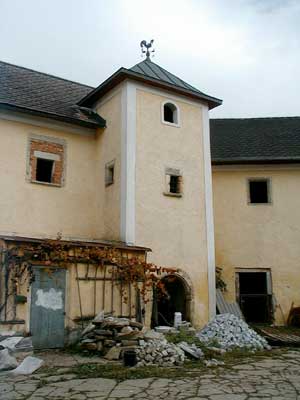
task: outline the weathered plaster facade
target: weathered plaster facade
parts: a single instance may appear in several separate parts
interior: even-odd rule
[[[300,235],[299,220],[299,200],[300,191],[299,187],[300,171],[298,166],[264,166],[214,166],[213,177],[214,210],[215,226],[216,254],[216,265],[223,268],[224,279],[228,287],[228,291],[225,295],[229,301],[235,301],[236,295],[235,274],[238,269],[245,268],[271,271],[275,318],[275,324],[285,324],[292,302],[296,305],[300,305],[299,278],[299,262],[300,256],[299,239]],[[247,178],[269,178],[271,182],[271,204],[248,205]]]
[[[55,129],[35,126],[25,122],[17,122],[0,119],[1,144],[0,149],[0,184],[2,188],[0,199],[0,233],[33,237],[56,237],[59,231],[64,237],[83,238],[95,238],[99,229],[97,222],[99,210],[96,206],[95,188],[96,184],[95,165],[95,150],[96,139],[92,136],[69,133]],[[67,155],[65,170],[65,185],[60,187],[44,184],[32,183],[28,181],[26,173],[27,163],[28,141],[32,135],[36,135],[65,140]]]
[[[137,90],[136,169],[136,209],[135,226],[137,243],[142,243],[152,248],[153,252],[149,257],[154,262],[182,269],[192,283],[194,296],[191,303],[193,323],[197,326],[203,325],[209,319],[209,314],[207,233],[205,199],[206,190],[204,172],[203,121],[203,104],[176,97],[168,93],[153,91],[138,86]],[[173,168],[181,171],[183,192],[181,197],[175,197],[165,196],[165,168]],[[161,112],[161,106],[165,100],[175,101],[180,111],[180,126],[173,126],[162,123]]]

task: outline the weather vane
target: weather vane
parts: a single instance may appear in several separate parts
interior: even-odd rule
[[[155,51],[152,47],[154,40],[152,39],[148,44],[146,41],[146,40],[141,41],[140,45],[142,52],[142,54],[146,54],[146,59],[150,60],[151,53],[154,53]]]

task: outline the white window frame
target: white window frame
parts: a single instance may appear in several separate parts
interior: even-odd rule
[[[161,122],[166,125],[174,127],[180,127],[180,110],[177,104],[172,100],[165,100],[161,105]],[[164,120],[164,106],[167,104],[172,104],[176,109],[176,117],[177,121],[173,123],[169,122]]]
[[[162,193],[166,196],[175,197],[179,198],[183,196],[183,178],[182,171],[176,168],[165,167],[165,191]],[[170,178],[171,176],[175,176],[179,178],[180,178],[180,192],[176,193],[170,192]]]

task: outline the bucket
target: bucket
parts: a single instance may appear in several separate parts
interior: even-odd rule
[[[125,350],[123,354],[123,360],[124,366],[131,367],[135,366],[137,362],[137,359],[135,350],[131,349],[133,350]]]
[[[175,312],[174,317],[174,327],[176,328],[181,325],[182,321],[182,316],[181,312]]]

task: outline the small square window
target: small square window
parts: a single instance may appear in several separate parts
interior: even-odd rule
[[[249,203],[252,204],[269,204],[270,202],[270,194],[269,185],[270,187],[269,179],[253,179],[252,181],[250,178],[248,182],[249,186]]]
[[[163,194],[176,197],[181,197],[182,195],[182,176],[180,173],[180,171],[172,168],[167,168],[166,173],[166,190]]]
[[[64,184],[65,158],[66,144],[64,140],[56,138],[52,138],[45,136],[34,136],[29,137],[28,146],[28,154],[26,172],[28,182],[45,184],[53,186],[60,187]]]
[[[181,192],[180,187],[180,177],[178,176],[170,175],[169,188],[169,192],[172,193],[179,193]]]
[[[113,184],[114,183],[115,167],[115,162],[114,161],[107,163],[105,166],[105,186],[108,186]]]
[[[54,160],[43,159],[41,158],[37,158],[36,163],[36,181],[40,182],[51,183],[52,183],[53,168],[54,164]]]

